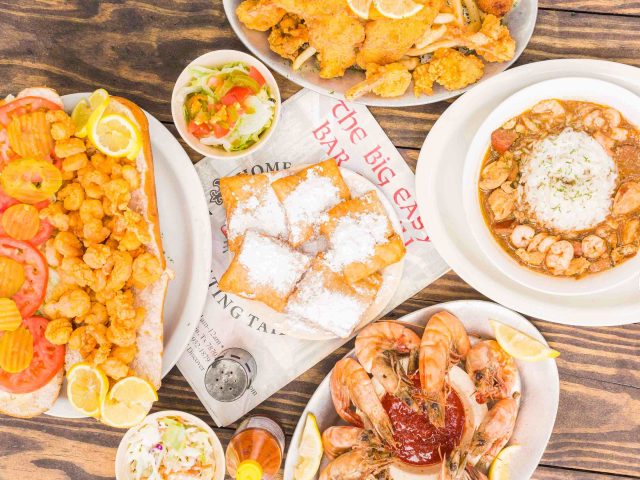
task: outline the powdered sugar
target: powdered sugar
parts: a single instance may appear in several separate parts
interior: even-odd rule
[[[288,234],[287,222],[284,211],[273,190],[269,185],[268,187],[243,201],[239,201],[230,219],[227,232],[230,240],[232,240],[243,235],[249,229],[253,229],[267,234],[274,237],[286,238]],[[242,190],[251,191],[251,186],[245,185]]]
[[[326,219],[326,211],[341,201],[339,190],[333,183],[331,178],[318,174],[311,168],[307,173],[306,179],[301,182],[294,190],[285,197],[283,203],[288,221],[293,242],[298,243],[304,240],[302,236],[304,227],[308,225],[316,226]]]
[[[250,282],[257,286],[265,286],[271,288],[281,295],[288,295],[293,289],[309,265],[310,261],[309,257],[290,248],[286,245],[274,239],[264,236],[249,229],[245,235],[242,247],[237,261],[246,269]]]
[[[349,215],[339,219],[330,239],[331,246],[325,257],[328,265],[334,271],[341,271],[345,266],[355,262],[364,262],[375,254],[375,247],[386,242],[388,236],[391,232],[387,216],[375,213],[366,213],[358,215]]]
[[[324,330],[328,331],[340,337],[347,337],[358,324],[368,307],[368,303],[354,295],[348,295],[339,291],[327,288],[325,284],[323,272],[314,269],[307,272],[299,284],[298,288],[287,304],[286,312]]]

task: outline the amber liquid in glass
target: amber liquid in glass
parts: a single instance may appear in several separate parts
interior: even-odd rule
[[[282,431],[276,423],[265,417],[253,417],[242,423],[232,438],[226,450],[226,463],[228,474],[235,479],[238,465],[245,460],[253,460],[259,463],[263,470],[263,479],[272,479],[279,471],[282,459],[284,446],[284,436]]]

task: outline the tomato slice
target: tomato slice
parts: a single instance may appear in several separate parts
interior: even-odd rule
[[[258,82],[260,86],[264,85],[266,82],[264,78],[260,72],[255,67],[251,66],[249,70],[249,76]]]
[[[211,130],[208,124],[204,123],[198,125],[194,121],[190,121],[188,127],[190,133],[199,138],[207,136],[210,134]]]
[[[250,88],[246,87],[241,87],[237,86],[232,88],[231,88],[227,94],[220,99],[221,103],[225,105],[231,105],[237,102],[241,103],[250,95],[254,93]]]
[[[28,241],[33,245],[38,246],[42,244],[48,240],[52,236],[54,228],[47,220],[40,220],[40,227],[38,231],[35,236]]]
[[[49,110],[57,110],[62,108],[59,105],[46,99],[39,97],[21,97],[1,106],[0,107],[0,124],[6,126],[14,115],[18,115],[34,111],[43,108]]]
[[[221,138],[225,136],[229,131],[229,129],[222,126],[218,124],[214,124],[213,126],[214,136],[217,138]]]
[[[13,393],[30,393],[46,385],[59,371],[63,367],[65,354],[65,347],[52,344],[46,339],[44,335],[48,320],[41,317],[30,317],[23,320],[23,324],[29,331],[34,338],[33,353],[33,358],[28,368],[18,373],[12,374],[0,369],[0,389]]]
[[[0,256],[6,256],[22,264],[24,268],[25,280],[19,291],[11,297],[17,305],[23,318],[33,315],[38,309],[42,303],[46,292],[48,281],[48,269],[46,261],[44,257],[39,250],[28,242],[13,239],[3,235],[0,239]]]

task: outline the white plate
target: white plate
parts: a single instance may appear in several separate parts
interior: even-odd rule
[[[462,184],[466,186],[478,185],[482,164],[490,144],[491,134],[508,120],[519,115],[541,101],[549,99],[574,100],[589,102],[612,107],[619,111],[628,121],[636,126],[640,125],[640,97],[626,89],[614,84],[597,79],[572,76],[543,81],[520,90],[502,102],[487,117],[477,131],[469,147],[465,161]],[[546,274],[526,268],[505,251],[492,234],[485,221],[477,188],[465,188],[463,190],[463,203],[467,220],[477,243],[494,265],[513,280],[529,288],[546,293],[561,295],[583,295],[599,293],[613,288],[633,278],[637,278],[640,271],[640,254],[618,266],[577,280],[571,277],[559,277]]]
[[[510,308],[532,316],[557,323],[590,326],[618,325],[637,322],[640,303],[640,292],[637,280],[631,280],[606,293],[588,296],[572,295],[555,295],[534,291],[515,282],[505,275],[482,253],[469,228],[463,206],[462,181],[465,157],[474,134],[490,112],[507,97],[528,86],[549,79],[571,76],[577,76],[601,79],[621,86],[636,94],[640,94],[640,69],[622,64],[597,60],[577,60],[552,60],[526,65],[509,70],[468,92],[450,106],[433,126],[422,147],[416,171],[417,200],[431,239],[442,257],[465,281],[486,296]],[[475,188],[474,184],[464,188]]]
[[[547,360],[533,363],[517,362],[522,388],[522,395],[515,429],[510,443],[522,445],[522,449],[513,457],[512,470],[512,480],[528,480],[535,470],[543,454],[553,429],[559,401],[559,379],[555,360]],[[437,312],[445,309],[456,315],[465,326],[468,332],[487,337],[494,337],[488,319],[494,319],[511,326],[546,344],[545,340],[538,330],[522,316],[499,305],[490,302],[461,300],[431,306],[404,316],[400,320],[423,326],[430,317]],[[311,398],[298,423],[290,444],[284,470],[284,480],[291,480],[298,455],[297,450],[307,413],[313,413],[316,417],[321,431],[333,425],[344,424],[335,411],[331,397],[329,384],[330,373],[325,378]],[[354,356],[353,350],[346,356]]]
[[[260,32],[248,29],[238,21],[235,11],[242,0],[222,0],[227,18],[235,32],[247,48],[271,68],[295,83],[324,95],[344,100],[344,94],[350,87],[364,79],[363,73],[350,68],[343,77],[330,79],[320,79],[315,61],[308,61],[299,71],[294,72],[289,61],[270,50],[267,39],[269,32]],[[485,63],[485,74],[479,84],[487,80],[503,71],[516,61],[529,42],[535,26],[539,0],[520,0],[511,12],[504,18],[516,43],[515,57],[510,61],[502,63]],[[450,92],[440,87],[436,87],[434,95],[415,97],[411,86],[402,97],[384,98],[369,94],[360,98],[355,102],[372,106],[401,107],[434,103],[454,97],[478,84],[474,84],[466,89]]]
[[[169,284],[164,306],[164,347],[162,373],[163,377],[172,369],[183,352],[200,318],[206,299],[212,252],[211,233],[208,208],[201,184],[191,161],[179,143],[167,128],[146,112],[149,123],[149,132],[153,156],[157,198],[162,240],[168,268],[175,272],[175,277]],[[65,383],[54,406],[46,413],[55,417],[74,418],[83,417],[67,401]],[[88,98],[89,92],[62,96],[68,113],[83,98]]]
[[[292,321],[286,314],[277,312],[263,303],[239,297],[235,302],[250,304],[250,311],[259,318],[269,319],[269,323],[279,332],[298,338],[310,340],[326,340],[337,338],[327,332],[307,326],[302,327],[298,321]],[[385,308],[395,293],[402,278],[404,259],[389,266],[382,270],[383,282],[374,301],[365,314],[365,321],[359,326],[362,326],[376,318]],[[388,215],[394,230],[402,237],[402,227],[395,211],[380,189],[367,179],[359,174],[345,168],[341,167],[340,170],[347,185],[353,197],[360,196],[369,191],[375,190]],[[214,262],[213,276],[220,279],[227,269],[233,257],[229,252],[225,262]],[[218,229],[222,229],[223,225],[219,225]],[[293,170],[303,168],[298,166]]]

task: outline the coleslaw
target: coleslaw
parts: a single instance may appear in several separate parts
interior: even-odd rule
[[[185,478],[203,480],[210,480],[214,478],[216,469],[213,444],[210,433],[201,427],[176,416],[168,416],[146,421],[139,426],[132,432],[126,452],[126,457],[129,468],[129,480],[164,480],[168,478]]]
[[[239,62],[232,62],[216,68],[197,66],[188,68],[193,78],[182,90],[185,99],[183,109],[188,131],[204,145],[219,146],[228,151],[238,151],[246,149],[257,142],[262,134],[271,126],[275,115],[276,101],[263,77],[255,67]]]

